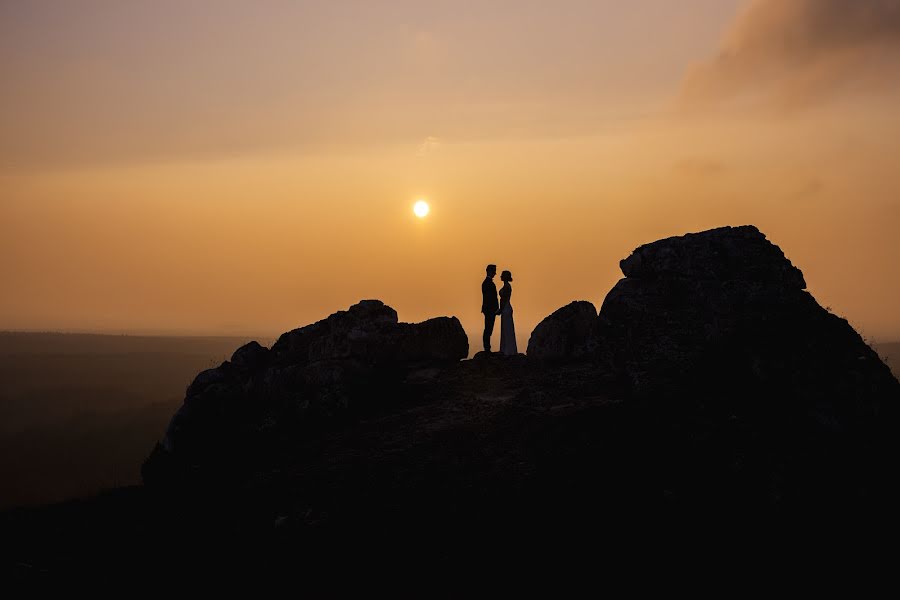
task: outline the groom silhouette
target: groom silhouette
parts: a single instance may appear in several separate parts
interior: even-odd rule
[[[491,352],[491,338],[499,306],[497,291],[496,286],[493,281],[496,274],[496,265],[491,264],[486,267],[486,277],[482,284],[482,293],[483,299],[481,311],[484,315],[485,321],[483,340],[485,352]]]

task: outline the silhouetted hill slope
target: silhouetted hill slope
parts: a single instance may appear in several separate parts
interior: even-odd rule
[[[92,531],[104,532],[109,547],[133,546],[137,536],[144,560],[180,563],[196,555],[172,540],[205,540],[218,561],[280,561],[286,548],[304,555],[304,564],[400,562],[427,556],[439,561],[460,552],[488,558],[491,540],[502,540],[496,552],[556,552],[571,547],[573,539],[605,540],[660,535],[669,528],[749,528],[787,522],[828,523],[830,530],[891,524],[895,510],[900,384],[848,324],[823,310],[806,291],[802,274],[754,227],[721,229],[640,247],[622,266],[626,276],[608,295],[598,315],[589,303],[575,303],[548,317],[532,335],[537,356],[504,357],[480,353],[468,361],[466,336],[455,318],[438,318],[419,324],[398,324],[396,312],[378,301],[365,301],[319,322],[283,335],[271,349],[252,343],[237,350],[230,361],[198,375],[163,438],[144,465],[145,490],[128,497],[127,537],[115,531],[105,512],[93,513]],[[47,537],[79,527],[61,513],[14,518],[19,543],[40,558]],[[42,559],[60,570],[80,568],[85,558],[60,550]]]

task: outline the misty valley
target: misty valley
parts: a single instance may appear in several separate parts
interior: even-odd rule
[[[43,333],[0,333],[0,508],[48,503],[95,494],[104,489],[140,483],[140,464],[161,435],[173,413],[182,402],[184,390],[198,371],[218,365],[246,340],[238,338],[149,337]]]

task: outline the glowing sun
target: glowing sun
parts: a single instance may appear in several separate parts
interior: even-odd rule
[[[425,218],[429,214],[430,210],[428,203],[424,200],[418,200],[413,207],[413,211],[415,215],[419,218]]]

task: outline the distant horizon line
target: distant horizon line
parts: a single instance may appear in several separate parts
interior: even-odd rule
[[[281,334],[260,335],[243,332],[231,333],[209,333],[156,330],[142,330],[120,331],[78,329],[64,330],[40,329],[8,329],[0,328],[0,335],[18,334],[47,335],[78,335],[112,337],[177,338],[210,338],[227,339],[244,338],[249,340],[264,341],[271,340],[273,344]],[[900,344],[900,337],[888,338],[873,338],[863,338],[866,343],[871,345],[894,344]]]
[[[22,334],[77,335],[87,335],[113,337],[126,337],[211,338],[222,338],[277,339],[278,334],[266,334],[241,332],[213,333],[192,331],[164,330],[102,330],[80,329],[39,329],[24,328],[20,329],[0,328],[0,335],[13,334]]]

